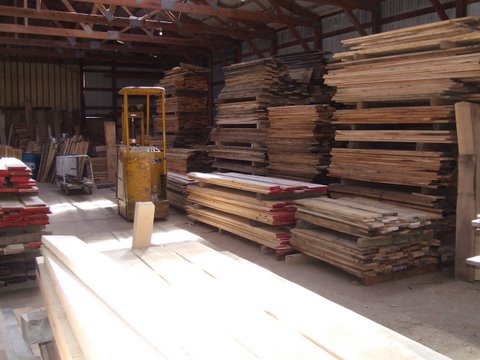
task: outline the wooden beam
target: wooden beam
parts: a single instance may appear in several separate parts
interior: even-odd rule
[[[300,5],[298,5],[295,1],[291,0],[274,0],[277,4],[291,12],[295,14],[310,20],[310,21],[317,22],[321,22],[322,18],[317,14]]]
[[[455,14],[456,18],[464,17],[467,16],[467,1],[465,0],[456,0],[456,10]]]
[[[61,0],[64,5],[69,12],[75,13],[77,12],[74,7],[70,4],[68,0]],[[84,31],[88,32],[92,32],[92,28],[88,25],[84,23],[80,22],[80,26],[82,27]]]
[[[315,3],[325,4],[337,6],[344,8],[354,9],[371,10],[372,8],[372,1],[366,0],[305,0]]]
[[[307,51],[311,50],[307,43],[300,34],[295,27],[295,26],[289,23],[287,26],[292,34],[301,45],[304,50]],[[274,0],[269,0],[270,3],[272,7],[277,13],[279,15],[284,16],[284,13]]]
[[[430,0],[440,19],[443,20],[448,20],[449,18],[443,6],[439,1],[440,0]]]
[[[361,36],[365,36],[369,34],[365,31],[365,30],[356,16],[350,8],[345,7],[344,10],[345,13],[352,23],[355,28]]]
[[[198,5],[190,3],[176,2],[165,2],[150,0],[141,1],[135,0],[104,0],[103,3],[130,7],[135,8],[166,10],[173,12],[191,14],[212,16],[246,20],[261,23],[271,23],[286,24],[292,22],[299,24],[308,23],[301,20],[285,16],[273,16],[266,14],[261,14],[249,11],[229,8],[220,6],[215,7],[204,5]],[[98,3],[98,0],[75,0],[73,1],[81,2]]]
[[[371,13],[372,21],[372,34],[380,33],[382,30],[382,24],[381,11],[382,1],[377,1],[377,2],[376,6],[372,9]]]
[[[28,26],[9,24],[0,24],[0,32],[37,35],[46,35],[60,37],[72,37],[101,40],[108,40],[128,42],[134,42],[164,45],[169,45],[184,46],[198,48],[210,48],[218,45],[205,42],[194,41],[186,39],[162,36],[163,37],[151,38],[145,35],[127,34],[121,33],[118,31],[111,31],[105,32],[93,31],[89,33],[82,30],[72,29],[63,29],[39,26]]]

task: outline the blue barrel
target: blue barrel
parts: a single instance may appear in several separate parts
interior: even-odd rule
[[[40,164],[41,156],[41,154],[31,153],[24,153],[22,157],[22,161],[32,170],[32,177],[33,179],[37,179],[38,172]]]

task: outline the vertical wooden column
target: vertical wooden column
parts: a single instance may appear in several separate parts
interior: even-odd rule
[[[471,221],[476,218],[476,214],[480,209],[480,168],[479,164],[480,158],[480,105],[465,102],[455,103],[456,122],[458,142],[458,186],[456,216],[455,266],[455,278],[459,280],[472,281],[480,278],[472,266],[466,264],[466,258],[473,256],[478,255],[480,250],[480,238],[475,232],[472,226]]]
[[[107,175],[108,181],[114,182],[116,181],[117,163],[116,133],[116,121],[104,121],[104,132],[106,149],[107,171]]]
[[[116,123],[118,115],[117,104],[117,70],[116,65],[114,62],[112,65],[112,109],[113,119]]]

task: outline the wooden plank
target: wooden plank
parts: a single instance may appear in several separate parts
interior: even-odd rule
[[[478,123],[480,120],[480,105],[463,102],[455,104],[457,130],[459,139],[458,182],[456,218],[455,266],[455,277],[460,280],[471,281],[475,280],[475,273],[474,269],[465,263],[466,259],[476,255],[480,249],[476,249],[476,235],[471,223],[480,209],[480,179],[476,178],[480,175],[480,167],[478,163],[480,155],[478,140],[480,133],[480,127]]]
[[[135,208],[134,223],[133,232],[132,249],[136,249],[147,248],[151,246],[151,235],[152,237],[155,208],[154,204],[151,202],[135,202]]]

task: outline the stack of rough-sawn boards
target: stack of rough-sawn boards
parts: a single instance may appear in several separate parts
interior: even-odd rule
[[[429,213],[374,200],[357,197],[345,198],[340,199],[320,198],[299,200],[295,201],[298,207],[296,212],[297,226],[292,231],[291,243],[293,248],[338,267],[356,276],[366,285],[394,279],[399,275],[414,274],[433,270],[438,261],[434,250],[441,244],[434,237],[433,226],[439,217]]]
[[[189,177],[197,181],[198,185],[188,187],[188,198],[194,205],[187,208],[188,215],[191,219],[208,224],[245,238],[275,250],[278,255],[283,255],[291,251],[290,242],[290,227],[295,224],[295,207],[293,200],[307,197],[322,196],[326,190],[327,186],[260,176],[248,175],[236,173],[190,173]]]
[[[452,238],[456,186],[457,142],[454,102],[462,100],[476,99],[480,68],[480,18],[468,17],[397,30],[343,41],[349,52],[335,54],[334,58],[341,61],[329,65],[329,73],[325,77],[326,83],[337,90],[334,101],[356,106],[356,109],[336,111],[332,122],[336,128],[335,144],[342,144],[333,149],[329,175],[343,179],[342,184],[330,186],[333,196],[357,195],[391,201],[445,216],[439,236],[443,239]]]
[[[330,159],[330,153],[333,140],[333,129],[331,125],[332,108],[327,105],[299,105],[295,106],[268,107],[269,119],[269,125],[267,142],[269,161],[268,171],[269,175],[301,181],[326,183],[326,172]]]
[[[209,153],[214,159],[213,166],[217,169],[264,175],[266,174],[267,159],[267,151],[266,146],[268,122],[267,107],[291,104],[302,104],[308,94],[293,89],[287,89],[285,85],[291,81],[285,66],[280,62],[271,58],[268,58],[231,65],[224,68],[225,76],[225,85],[216,100],[216,127],[211,131],[210,139],[216,143]]]
[[[211,125],[211,121],[208,108],[209,80],[209,72],[208,68],[183,63],[178,66],[166,72],[164,77],[158,84],[166,89],[166,120],[167,146],[172,147],[189,147],[193,145],[206,144]],[[161,99],[157,99],[157,115],[154,119],[154,129],[157,136],[162,135],[162,123],[160,103]],[[157,140],[156,145],[160,145]]]
[[[49,223],[48,215],[50,211],[49,207],[37,195],[39,190],[35,181],[31,179],[32,171],[17,158],[0,158],[0,288],[19,283],[24,283],[35,278],[34,258],[38,253],[39,243],[41,236],[46,234],[45,225]]]

